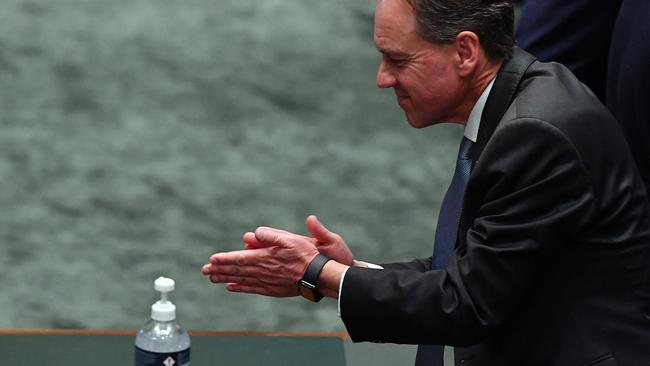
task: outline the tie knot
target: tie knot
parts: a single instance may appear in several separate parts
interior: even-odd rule
[[[469,160],[471,159],[471,155],[473,144],[473,142],[467,138],[468,137],[463,136],[459,149],[458,160]]]

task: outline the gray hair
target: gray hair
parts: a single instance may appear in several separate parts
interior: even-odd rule
[[[451,43],[459,32],[466,31],[471,31],[477,34],[481,44],[487,55],[492,60],[501,60],[510,58],[514,44],[514,13],[512,0],[407,0],[414,9],[417,23],[416,31],[424,38],[433,43]]]

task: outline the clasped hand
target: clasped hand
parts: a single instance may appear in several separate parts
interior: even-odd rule
[[[277,229],[266,227],[259,227],[254,232],[248,232],[243,235],[244,250],[216,253],[211,256],[209,262],[202,267],[202,273],[210,278],[211,283],[226,283],[226,289],[233,292],[251,293],[269,296],[280,297],[295,296],[299,294],[297,284],[302,277],[308,265],[319,252],[324,254],[342,264],[353,265],[353,256],[347,245],[341,237],[325,228],[314,215],[307,217],[306,226],[312,237],[305,236]]]

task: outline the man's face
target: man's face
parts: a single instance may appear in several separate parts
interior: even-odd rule
[[[405,111],[409,124],[418,129],[442,122],[461,122],[458,118],[458,110],[464,95],[463,81],[457,74],[455,49],[452,44],[439,45],[430,43],[415,32],[416,23],[414,12],[407,0],[382,0],[376,9],[374,42],[383,55],[377,76],[377,85],[381,88],[394,88],[400,107]]]

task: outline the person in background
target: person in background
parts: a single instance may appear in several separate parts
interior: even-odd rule
[[[379,88],[392,88],[409,124],[419,129],[445,122],[460,123],[464,129],[454,175],[440,209],[432,255],[406,262],[375,265],[355,259],[344,239],[324,226],[314,215],[307,218],[309,237],[265,226],[244,234],[244,250],[215,253],[200,270],[212,283],[224,284],[228,291],[279,297],[300,296],[316,302],[324,296],[338,299],[340,315],[353,342],[365,341],[419,344],[416,366],[442,366],[444,353],[453,353],[456,364],[479,366],[510,365],[650,365],[650,209],[643,184],[619,126],[602,104],[568,69],[558,63],[543,63],[514,45],[512,1],[508,0],[380,0],[375,13],[375,43],[382,57],[376,80]]]
[[[516,35],[518,45],[543,61],[556,61],[565,65],[603,101],[622,126],[647,190],[650,191],[650,78],[650,4],[648,0],[612,0],[597,2],[585,0],[529,0],[524,3]]]
[[[647,191],[650,192],[650,0],[623,0],[614,29],[612,41],[610,48],[607,78],[607,106],[622,126],[627,138],[641,175],[645,182]]]

